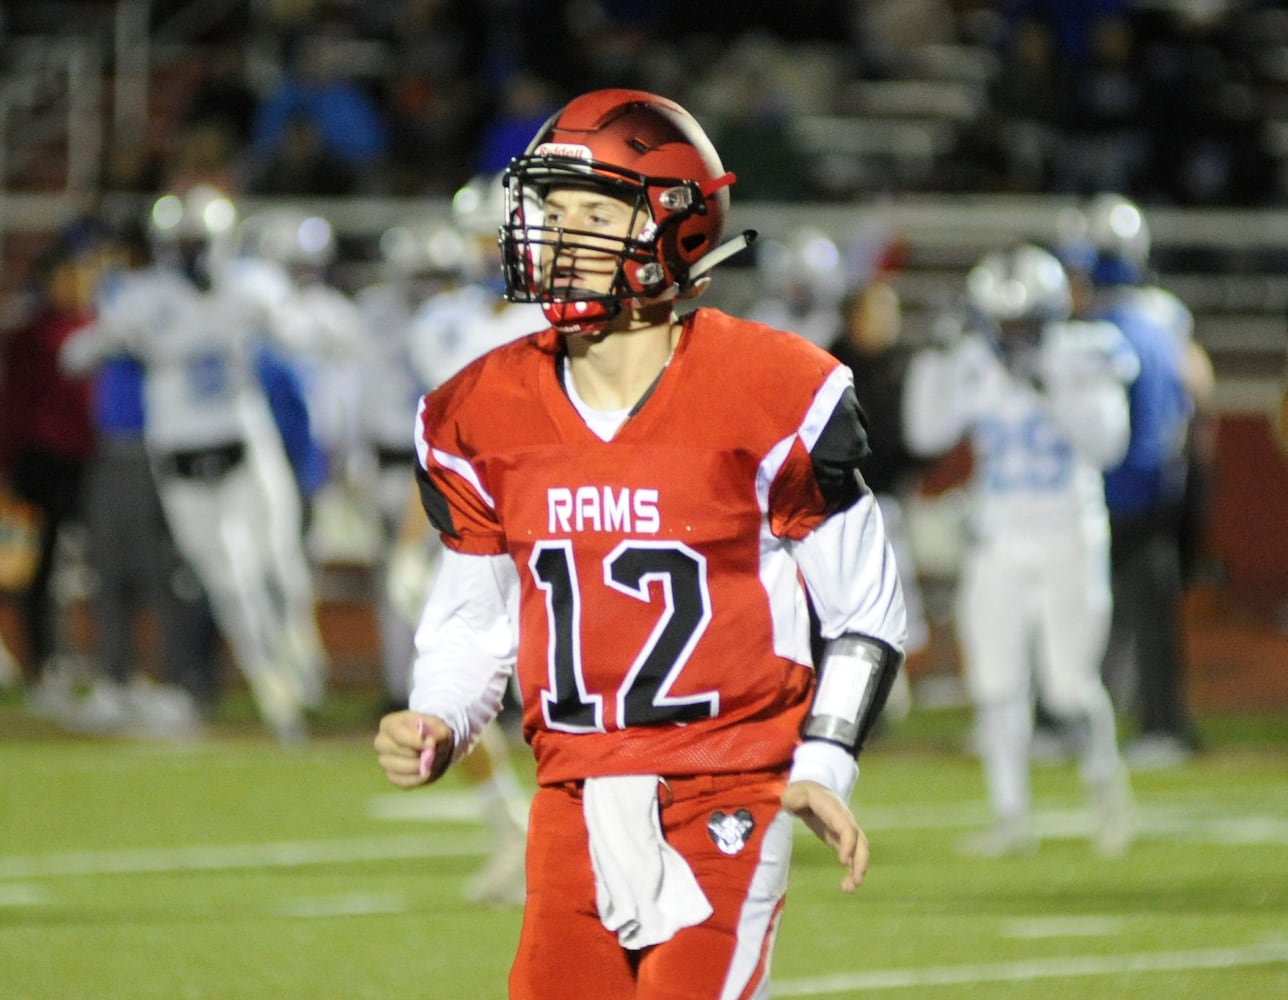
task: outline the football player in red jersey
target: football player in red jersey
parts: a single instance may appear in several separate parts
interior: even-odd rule
[[[607,89],[577,97],[553,116],[506,172],[507,218],[501,232],[508,297],[541,303],[551,326],[489,352],[421,401],[416,433],[422,501],[447,550],[419,626],[411,709],[384,717],[374,745],[389,781],[408,789],[434,780],[465,753],[498,709],[511,667],[517,672],[538,786],[530,813],[525,916],[509,986],[510,998],[747,998],[767,996],[770,954],[786,891],[794,815],[837,852],[847,893],[864,879],[869,847],[847,803],[858,773],[856,759],[901,663],[905,624],[902,591],[878,509],[859,472],[867,437],[848,369],[802,338],[704,308],[679,315],[674,304],[703,290],[713,266],[749,243],[751,232],[721,242],[732,181],[698,123],[676,103],[646,92]],[[819,618],[828,649],[816,671],[810,655],[809,602]]]

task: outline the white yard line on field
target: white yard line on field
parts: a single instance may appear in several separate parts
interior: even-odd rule
[[[165,848],[93,850],[21,856],[0,856],[0,879],[25,879],[42,877],[129,874],[248,868],[276,868],[436,857],[474,856],[486,853],[486,844],[469,830],[449,837],[437,831],[432,834],[379,837]]]
[[[0,907],[10,907],[44,905],[52,901],[52,895],[42,887],[19,882],[4,885],[0,885]]]
[[[487,852],[483,842],[468,824],[455,832],[438,827],[478,822],[477,806],[470,793],[445,792],[423,796],[376,796],[368,804],[368,815],[375,819],[427,823],[436,827],[432,831],[394,836],[278,842],[272,843],[91,850],[0,857],[0,880],[73,875],[99,875],[241,868],[264,868],[450,856],[476,856]],[[1176,809],[1141,810],[1140,829],[1142,837],[1214,844],[1283,846],[1288,843],[1288,820],[1274,816],[1254,815],[1215,817],[1195,816]],[[987,815],[976,806],[939,809],[936,821],[931,810],[866,810],[860,820],[868,831],[906,829],[956,829],[984,823]],[[1090,818],[1083,810],[1039,810],[1034,818],[1038,834],[1055,839],[1084,836],[1090,831]]]
[[[1024,940],[1036,940],[1052,938],[1081,937],[1105,937],[1121,935],[1130,925],[1126,917],[1089,915],[1077,916],[1034,917],[1005,922],[999,930],[1000,937]]]
[[[878,970],[792,980],[773,980],[773,997],[818,997],[836,994],[850,994],[866,990],[958,985],[1142,973],[1225,969],[1288,963],[1288,941],[1253,946],[1123,954],[1119,955],[1053,957],[1013,962]]]
[[[446,823],[480,821],[481,815],[478,793],[470,791],[435,790],[422,794],[409,795],[404,792],[389,793],[372,796],[367,800],[366,815],[375,820],[441,822]]]
[[[277,909],[281,916],[297,918],[327,918],[341,916],[359,916],[397,914],[407,912],[410,907],[406,897],[396,894],[355,893],[346,895],[302,898],[286,902]]]

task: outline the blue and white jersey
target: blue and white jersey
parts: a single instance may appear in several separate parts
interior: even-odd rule
[[[1170,332],[1181,345],[1193,341],[1194,319],[1192,312],[1173,292],[1155,285],[1138,287],[1133,294],[1140,308],[1153,318],[1162,328]]]
[[[1131,435],[1128,448],[1121,461],[1106,470],[1105,487],[1110,509],[1117,516],[1134,516],[1162,504],[1178,503],[1184,492],[1187,464],[1186,443],[1194,406],[1185,382],[1187,338],[1181,339],[1176,310],[1163,308],[1166,299],[1133,286],[1121,286],[1099,293],[1094,312],[1097,319],[1111,322],[1121,331],[1140,360],[1140,373],[1130,386]]]
[[[503,298],[499,290],[486,284],[473,284],[439,293],[427,301],[414,315],[411,330],[411,351],[418,374],[432,388],[444,382],[476,358],[493,349],[527,334],[546,329],[549,325],[539,304],[512,304]]]
[[[360,362],[362,392],[360,419],[363,439],[375,448],[412,453],[412,430],[420,397],[431,388],[417,370],[412,357],[411,334],[413,316],[419,304],[405,286],[397,282],[382,282],[362,289],[354,299],[363,323],[366,343]]]
[[[909,370],[904,415],[909,447],[926,456],[945,452],[963,438],[969,439],[973,457],[970,530],[975,538],[1000,540],[1050,537],[1050,533],[1100,538],[1108,534],[1101,470],[1119,460],[1127,446],[1129,423],[1126,386],[1136,374],[1135,358],[1121,333],[1109,323],[1048,323],[1023,372],[1006,365],[992,338],[968,331],[950,349],[924,351],[915,357]]]
[[[71,353],[86,367],[113,355],[131,355],[144,365],[145,438],[151,447],[162,452],[200,449],[244,440],[251,426],[260,426],[264,402],[253,367],[252,342],[267,322],[262,301],[223,289],[201,291],[182,275],[160,266],[123,274],[98,301],[96,321],[79,334]]]

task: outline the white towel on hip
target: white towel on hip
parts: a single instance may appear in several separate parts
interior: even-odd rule
[[[661,828],[657,775],[626,775],[587,778],[583,788],[583,809],[589,837],[589,852],[595,880],[597,906],[603,926],[617,934],[620,944],[629,949],[639,949],[668,940],[681,928],[699,924],[714,912],[685,859],[665,841]]]

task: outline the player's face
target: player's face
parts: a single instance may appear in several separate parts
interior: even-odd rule
[[[545,225],[572,234],[558,245],[543,248],[542,273],[547,274],[552,288],[565,288],[585,294],[605,294],[611,291],[620,261],[623,239],[635,236],[647,221],[632,203],[595,189],[555,188],[550,191],[544,202]]]

